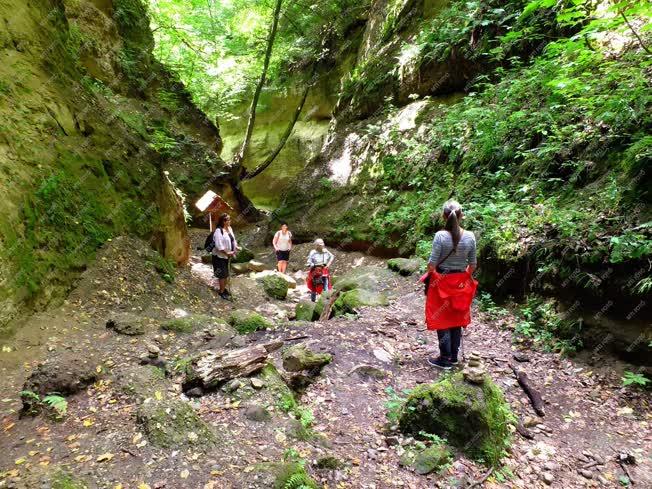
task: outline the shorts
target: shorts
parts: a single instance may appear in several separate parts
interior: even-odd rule
[[[215,255],[212,255],[212,263],[214,272],[214,276],[219,279],[225,279],[229,277],[229,264],[230,260],[228,259],[219,257]]]
[[[290,251],[291,250],[278,250],[277,252],[276,250],[276,255],[277,261],[289,261]]]

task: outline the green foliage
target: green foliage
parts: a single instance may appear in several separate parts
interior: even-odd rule
[[[267,35],[274,3],[254,0],[235,0],[228,2],[193,0],[182,2],[178,0],[150,0],[156,39],[155,57],[174,70],[193,95],[194,101],[212,118],[217,115],[222,121],[241,116],[234,110],[249,99],[260,74],[264,56]],[[299,2],[284,2],[276,40],[273,49],[268,73],[269,89],[285,89],[288,78],[300,76],[299,72],[316,60],[321,60],[336,54],[329,51],[331,43],[325,43],[326,39],[341,43],[348,41],[348,28],[369,7],[369,0],[317,0],[308,6]]]
[[[150,147],[155,151],[165,157],[174,157],[179,155],[179,144],[169,131],[164,127],[154,127],[150,136]]]
[[[389,399],[383,404],[387,411],[386,416],[391,426],[392,425],[397,425],[401,411],[406,400],[406,396],[410,395],[411,389],[406,389],[402,390],[400,395],[395,391],[393,387],[390,386],[384,389]]]
[[[568,354],[572,354],[582,345],[580,337],[580,323],[564,317],[557,312],[555,303],[550,300],[545,300],[536,296],[529,296],[526,305],[520,308],[522,319],[517,323],[514,331],[517,338],[530,340],[545,351],[558,351]]]
[[[47,405],[49,408],[53,409],[59,419],[67,414],[67,407],[68,403],[64,397],[54,394],[50,394],[42,399],[43,404]]]
[[[626,386],[646,387],[650,383],[650,379],[645,376],[644,374],[631,372],[632,371],[625,371],[622,378],[622,382],[623,386],[628,387]]]
[[[626,230],[622,235],[611,237],[610,242],[611,247],[610,260],[613,263],[618,263],[629,260],[635,260],[652,254],[652,240],[648,236],[641,233],[635,233],[630,230]],[[647,229],[652,226],[652,222],[646,224]]]
[[[478,296],[478,301],[479,309],[487,314],[490,319],[498,319],[507,315],[508,311],[504,308],[497,306],[493,300],[492,296],[489,292],[481,291]]]
[[[56,420],[61,420],[67,413],[68,404],[66,399],[57,393],[50,393],[42,398],[36,393],[32,391],[21,391],[20,396],[28,414],[35,415],[44,410]]]
[[[74,477],[70,474],[64,471],[58,471],[53,478],[52,483],[52,489],[85,489],[88,487],[85,483]]]
[[[152,255],[152,259],[147,261],[157,272],[166,282],[170,283],[174,282],[175,277],[176,273],[176,266],[173,260],[164,257],[158,253]]]

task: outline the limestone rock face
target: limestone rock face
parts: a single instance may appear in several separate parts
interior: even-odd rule
[[[332,356],[329,354],[323,354],[315,353],[304,345],[296,345],[287,349],[282,353],[283,365],[284,369],[290,372],[298,372],[304,370],[311,370],[320,369],[325,365],[332,361]]]
[[[482,385],[468,384],[460,372],[428,385],[419,385],[410,394],[400,413],[399,426],[403,432],[416,435],[421,431],[437,435],[447,439],[449,443],[463,451],[473,459],[481,459],[492,465],[498,463],[504,451],[510,444],[510,434],[509,425],[515,419],[499,388],[487,377]]]

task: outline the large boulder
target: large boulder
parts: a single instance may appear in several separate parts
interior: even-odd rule
[[[332,311],[334,316],[340,316],[348,313],[350,314],[355,313],[357,308],[364,306],[388,306],[388,299],[386,293],[363,289],[352,289],[340,294],[334,303]]]
[[[273,274],[266,274],[256,279],[262,284],[265,293],[270,297],[279,300],[284,300],[287,296],[289,286],[286,280],[278,274],[271,273]]]
[[[199,449],[207,448],[215,443],[216,437],[207,424],[202,420],[188,403],[178,400],[147,398],[139,407],[137,413],[137,419],[150,443],[158,447],[167,448],[172,448],[189,446]]]
[[[399,414],[399,428],[405,433],[415,435],[425,432],[445,438],[452,445],[465,452],[470,457],[493,466],[497,464],[510,444],[510,424],[514,422],[514,417],[501,391],[487,375],[483,384],[476,385],[465,382],[461,373],[456,373],[431,384],[426,384],[415,387],[409,395]]]
[[[259,330],[270,329],[274,328],[274,323],[270,320],[266,318],[254,311],[242,309],[238,309],[231,312],[228,319],[228,323],[240,334],[244,334]]]
[[[408,276],[425,271],[426,267],[426,261],[420,258],[416,257],[414,258],[395,258],[387,260],[387,265],[389,269],[403,276]]]
[[[304,370],[308,370],[312,371],[319,370],[324,366],[332,361],[332,356],[329,354],[314,352],[304,345],[295,345],[286,349],[282,352],[283,368],[290,372],[298,372]]]

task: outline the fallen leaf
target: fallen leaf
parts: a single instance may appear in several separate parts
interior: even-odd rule
[[[15,460],[15,465],[20,465],[25,463],[26,459],[24,458],[19,458]]]
[[[163,398],[163,396],[161,392],[159,391],[155,391],[154,395],[156,399],[156,400],[161,401]]]
[[[84,427],[88,427],[93,426],[94,422],[92,419],[91,419],[88,418],[83,420],[83,425]]]
[[[185,469],[180,473],[180,477],[183,479],[185,479],[189,477],[190,472],[186,469]]]
[[[96,459],[96,462],[100,462],[109,461],[113,459],[114,458],[114,454],[110,453],[106,453],[101,455]]]

